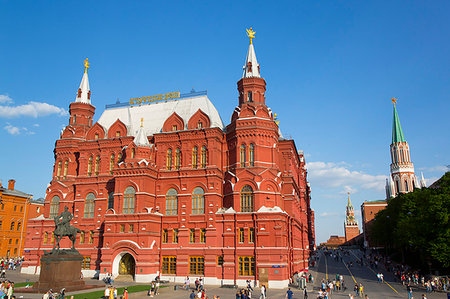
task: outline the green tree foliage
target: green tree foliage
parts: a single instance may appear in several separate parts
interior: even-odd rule
[[[413,192],[400,195],[390,200],[386,208],[378,213],[375,218],[370,231],[370,238],[378,244],[385,246],[386,250],[403,254],[407,254],[414,257],[416,264],[424,266],[431,261],[433,265],[439,268],[450,268],[450,224],[449,220],[450,198],[450,172],[447,173],[429,188],[417,189]]]

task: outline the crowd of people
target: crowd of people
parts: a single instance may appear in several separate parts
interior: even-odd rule
[[[14,291],[14,282],[9,281],[5,280],[7,281],[2,281],[0,284],[0,298],[11,299],[16,297],[13,295]]]

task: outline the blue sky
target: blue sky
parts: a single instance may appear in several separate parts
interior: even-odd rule
[[[312,205],[316,212],[317,240],[322,243],[332,234],[342,235],[347,190],[351,192],[352,201],[357,210],[364,200],[384,199],[384,181],[389,172],[389,148],[392,124],[392,96],[399,99],[397,107],[405,136],[410,146],[416,173],[422,171],[429,182],[441,176],[450,164],[448,157],[449,140],[450,46],[449,1],[276,1],[169,1],[0,1],[0,136],[3,142],[0,152],[0,177],[5,185],[8,179],[15,178],[17,189],[42,197],[51,178],[54,144],[62,128],[68,122],[67,110],[76,93],[83,71],[82,61],[87,56],[92,64],[89,73],[93,104],[97,107],[96,120],[104,109],[104,105],[120,100],[172,91],[208,90],[208,95],[219,111],[225,123],[229,123],[232,111],[238,102],[236,84],[240,77],[248,45],[245,29],[252,26],[256,32],[254,43],[262,75],[267,81],[266,102],[278,115],[283,136],[294,138],[298,148],[305,151],[312,191]]]

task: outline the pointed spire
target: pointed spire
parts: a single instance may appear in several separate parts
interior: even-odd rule
[[[84,103],[91,104],[90,97],[91,93],[90,90],[88,77],[87,70],[89,68],[90,62],[89,64],[87,57],[84,61],[85,72],[84,73],[78,90],[77,95],[75,102],[80,102]]]
[[[143,118],[141,118],[141,125],[136,136],[133,141],[137,146],[150,146],[150,144],[144,131],[143,122]]]
[[[398,143],[401,142],[406,142],[406,140],[403,133],[398,115],[395,104],[397,100],[398,99],[393,98],[391,100],[394,105],[393,106],[394,113],[393,117],[393,121],[392,140],[392,144]]]
[[[348,199],[347,208],[352,208],[353,210],[353,207],[350,199],[349,192],[347,192],[348,194]]]
[[[243,74],[243,78],[256,77],[260,78],[260,70],[253,45],[252,40],[255,36],[255,32],[254,32],[251,27],[250,29],[246,29],[247,33],[247,36],[250,38],[250,42],[245,62],[243,69],[244,70]]]
[[[423,175],[423,172],[421,172],[421,177],[420,184],[422,188],[426,188],[426,182]]]

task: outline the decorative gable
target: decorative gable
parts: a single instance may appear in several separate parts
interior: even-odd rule
[[[198,109],[197,112],[192,115],[188,122],[188,129],[192,130],[195,129],[209,128],[210,126],[210,119],[206,113],[205,113],[200,109]]]
[[[175,112],[170,116],[168,117],[163,126],[163,132],[167,132],[184,130],[184,122],[182,118]]]
[[[88,130],[86,137],[87,140],[93,140],[104,139],[106,134],[106,131],[104,127],[102,126],[97,122]]]
[[[119,119],[117,119],[110,127],[108,131],[108,138],[116,138],[129,135],[127,133],[127,128],[125,124]]]

